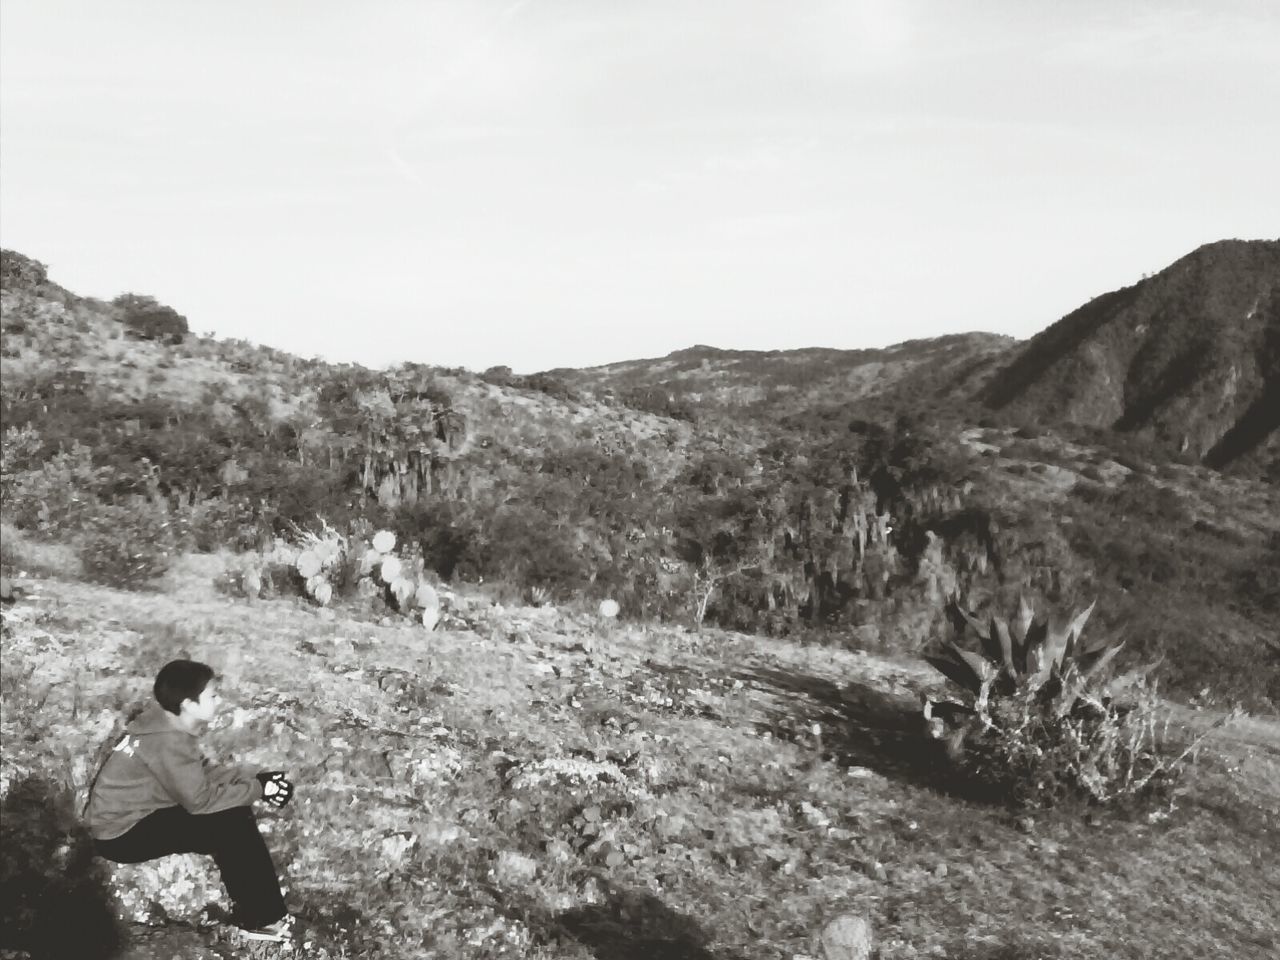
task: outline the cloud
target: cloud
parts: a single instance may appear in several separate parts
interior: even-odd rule
[[[802,18],[799,38],[803,62],[825,74],[861,74],[894,69],[907,63],[913,50],[914,26],[909,4],[901,0],[824,0]]]
[[[1102,16],[1086,19],[1072,30],[1064,31],[1063,38],[1049,49],[1049,59],[1079,67],[1098,68],[1174,67],[1186,64],[1220,63],[1226,65],[1263,64],[1274,66],[1280,45],[1280,8],[1270,5],[1231,6],[1227,4],[1210,7],[1117,7]]]

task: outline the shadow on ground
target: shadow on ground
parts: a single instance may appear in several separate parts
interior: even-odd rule
[[[763,707],[763,717],[755,723],[758,731],[786,741],[809,737],[812,725],[821,724],[823,757],[845,766],[864,767],[886,777],[974,801],[995,800],[983,786],[963,778],[946,758],[943,745],[927,735],[919,699],[905,694],[892,694],[865,683],[855,681],[840,685],[822,678],[769,667],[752,667],[733,675],[756,690],[767,694],[777,705]]]
[[[90,835],[75,815],[73,795],[65,786],[33,774],[11,785],[0,806],[0,947],[25,951],[35,960],[100,960],[116,955],[126,940],[101,863],[95,860]]]
[[[555,938],[575,941],[589,950],[597,960],[741,960],[739,955],[710,950],[711,937],[695,920],[671,908],[647,891],[617,888],[598,876],[597,883],[604,894],[601,902],[577,907],[543,920],[544,932]]]

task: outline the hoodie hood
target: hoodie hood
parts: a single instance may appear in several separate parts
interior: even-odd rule
[[[188,735],[192,735],[178,725],[177,718],[156,703],[143,710],[145,711],[127,725],[126,730],[128,734],[138,736],[153,734],[176,733],[184,733]]]

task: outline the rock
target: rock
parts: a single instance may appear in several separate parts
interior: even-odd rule
[[[852,914],[842,914],[825,924],[818,936],[815,945],[815,952],[825,960],[871,960],[874,939],[869,921],[864,917]]]
[[[883,863],[876,861],[871,861],[862,863],[863,873],[867,876],[875,879],[881,882],[886,882],[888,878],[888,873]]]
[[[664,841],[672,841],[684,835],[689,829],[689,822],[685,817],[679,814],[659,817],[654,824],[654,829]]]
[[[115,891],[121,918],[134,923],[177,922],[196,923],[202,918],[206,905],[213,902],[227,907],[218,871],[211,858],[193,854],[169,856],[135,865],[109,864],[109,884]]]
[[[939,879],[945,878],[948,874],[948,865],[945,863],[938,863],[933,872],[934,876]]]
[[[521,887],[529,883],[535,878],[538,868],[538,863],[535,859],[510,851],[503,851],[499,856],[494,870],[496,879],[501,886],[508,887]]]

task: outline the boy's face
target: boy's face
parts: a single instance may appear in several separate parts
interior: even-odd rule
[[[221,698],[216,689],[215,683],[211,681],[205,687],[197,701],[190,699],[183,701],[182,712],[192,719],[207,724],[212,723],[222,703]]]

